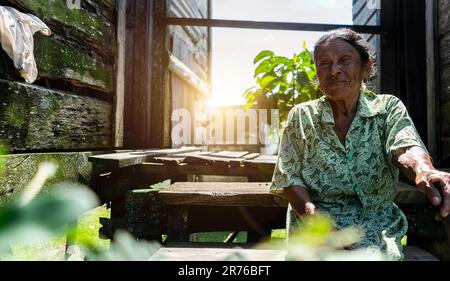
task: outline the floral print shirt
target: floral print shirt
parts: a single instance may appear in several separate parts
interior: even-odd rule
[[[426,150],[404,105],[397,97],[389,95],[377,95],[367,90],[362,90],[358,100],[356,115],[346,136],[345,145],[340,141],[334,130],[334,119],[331,107],[326,97],[297,105],[291,111],[281,139],[277,162],[271,185],[271,191],[282,195],[284,188],[294,185],[300,185],[307,189],[318,211],[330,217],[338,229],[350,226],[358,226],[365,234],[364,238],[354,246],[361,248],[375,247],[394,259],[403,259],[401,240],[408,228],[406,217],[393,201],[395,197],[399,179],[399,171],[392,161],[393,153],[400,147],[419,146]],[[289,232],[298,227],[298,218],[289,203],[287,223]]]

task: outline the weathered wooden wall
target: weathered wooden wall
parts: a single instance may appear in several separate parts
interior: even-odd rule
[[[11,59],[0,48],[0,153],[10,153],[0,157],[0,207],[17,196],[32,178],[43,161],[50,161],[56,164],[58,168],[55,176],[46,183],[46,187],[63,182],[77,182],[89,185],[92,166],[86,159],[94,153],[88,150],[96,150],[95,154],[111,152],[110,148],[114,145],[114,118],[118,53],[116,39],[117,21],[116,0],[82,0],[80,9],[69,9],[66,0],[0,0],[0,5],[13,7],[22,12],[30,13],[42,19],[52,31],[50,38],[36,33],[34,37],[34,53],[39,73],[38,80],[32,84],[27,84],[14,67]],[[63,152],[69,150],[74,152]]]
[[[444,157],[446,156],[450,156],[450,0],[438,0],[438,47],[439,51],[438,58],[439,84],[438,89],[440,93],[440,107],[438,121],[439,130],[440,132],[438,140],[438,146],[440,149],[439,153]]]
[[[66,0],[0,0],[0,5],[11,6],[21,11],[36,15],[46,23],[52,31],[51,38],[36,33],[34,53],[40,77],[33,85],[25,84],[4,51],[0,51],[0,141],[10,152],[70,150],[76,149],[81,150],[107,148],[113,146],[113,105],[115,88],[116,24],[116,0],[104,0],[98,1],[82,0],[80,9],[69,9]]]
[[[210,33],[207,27],[185,26],[170,26],[168,33],[168,41],[170,53],[169,58],[169,66],[167,91],[171,98],[171,107],[172,111],[178,109],[187,109],[191,114],[192,122],[192,126],[195,127],[194,116],[194,111],[196,103],[201,108],[210,94],[210,88],[209,84],[211,71],[210,66]],[[188,0],[184,1],[170,0],[167,3],[167,15],[171,17],[200,18],[207,18],[210,12],[209,0]],[[192,133],[192,143],[194,143],[194,133]]]

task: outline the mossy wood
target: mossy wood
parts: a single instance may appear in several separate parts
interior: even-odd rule
[[[115,31],[112,19],[114,19],[115,0],[91,1],[82,0],[80,8],[67,5],[67,0],[58,0],[54,1],[42,0],[0,0],[1,5],[13,6],[23,12],[30,13],[38,17],[46,23],[54,33],[73,42],[75,44],[87,50],[93,50],[98,54],[106,58],[112,59],[114,55],[114,41]]]
[[[107,148],[111,146],[111,122],[112,107],[109,103],[88,97],[71,95],[65,92],[52,90],[40,87],[0,79],[0,142],[8,149],[14,152],[30,150],[81,149]]]
[[[57,165],[56,174],[46,182],[43,192],[47,192],[49,188],[55,184],[63,182],[77,182],[83,184],[88,184],[90,180],[92,166],[88,161],[88,156],[95,154],[92,152],[73,152],[69,153],[38,153],[28,154],[6,155],[0,156],[0,163],[2,163],[2,176],[0,176],[0,206],[3,206],[13,198],[19,196],[25,187],[31,180],[37,171],[41,163],[46,162],[51,162]]]

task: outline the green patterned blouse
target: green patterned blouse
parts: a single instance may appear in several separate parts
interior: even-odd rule
[[[389,95],[378,95],[364,89],[359,96],[356,114],[345,139],[345,145],[340,141],[333,128],[334,119],[331,107],[325,96],[315,100],[297,105],[291,111],[280,143],[277,163],[272,180],[271,191],[282,195],[284,188],[294,185],[300,185],[307,189],[318,211],[330,217],[338,229],[350,226],[359,226],[365,234],[364,238],[354,246],[358,248],[377,248],[393,259],[403,259],[401,240],[407,230],[407,220],[401,210],[393,203],[399,179],[399,171],[392,161],[393,152],[400,147],[419,146],[426,150],[404,105],[397,97]],[[287,221],[289,233],[298,226],[298,216],[289,204]]]

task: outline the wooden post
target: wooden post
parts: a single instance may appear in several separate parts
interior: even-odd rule
[[[168,235],[167,242],[188,242],[190,237],[188,228],[189,212],[188,207],[184,206],[171,206],[168,210],[169,214],[168,219],[168,224],[167,235]]]
[[[167,217],[164,211],[164,206],[158,199],[158,190],[150,189],[144,189],[142,190],[134,190],[127,192],[125,199],[125,215],[126,227],[129,232],[136,237],[151,240],[156,240],[162,243],[162,235],[165,231],[164,227],[167,223]]]
[[[115,113],[114,134],[113,133],[114,138],[113,142],[115,147],[123,147],[124,106],[125,84],[125,62],[126,50],[125,52],[126,44],[126,14],[127,0],[118,0],[117,5],[117,20],[118,18],[117,27],[117,39],[118,49],[116,59],[116,71],[115,75],[116,83],[116,88],[114,109]]]

